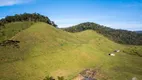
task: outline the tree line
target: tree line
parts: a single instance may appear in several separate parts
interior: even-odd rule
[[[101,34],[105,36],[106,37],[107,37],[111,40],[115,41],[115,42],[123,44],[138,45],[142,45],[142,34],[139,34],[135,32],[131,31],[124,30],[118,29],[114,29],[101,25],[91,22],[87,22],[83,23],[73,26],[67,28],[63,28],[63,30],[70,32],[76,33],[74,32],[80,32],[86,30],[92,30],[96,31],[96,32]]]
[[[13,16],[6,16],[6,17],[1,19],[0,22],[0,27],[4,26],[6,23],[14,22],[21,21],[19,22],[23,21],[27,21],[40,22],[44,22],[54,26],[55,27],[57,27],[57,25],[47,17],[37,13],[30,13],[32,14],[28,13],[23,13],[25,14],[16,14]]]

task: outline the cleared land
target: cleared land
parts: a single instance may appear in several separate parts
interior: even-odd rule
[[[142,55],[142,46],[123,45],[112,42],[114,41],[109,40],[105,37],[91,30],[87,30],[82,32],[76,33],[69,33],[55,28],[45,23],[39,22],[37,23],[36,23],[30,27],[20,32],[11,38],[13,40],[17,40],[21,42],[19,44],[20,48],[14,48],[10,46],[2,47],[0,47],[0,80],[43,80],[47,75],[51,75],[55,77],[58,76],[65,76],[66,79],[72,79],[78,75],[81,71],[85,69],[90,68],[98,69],[98,75],[96,75],[96,78],[100,80],[130,80],[134,77],[137,77],[138,79],[142,79],[142,57],[138,55]],[[116,57],[109,56],[108,54],[119,48],[120,52],[116,53]]]

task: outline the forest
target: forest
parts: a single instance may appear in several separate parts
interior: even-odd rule
[[[0,27],[2,27],[7,23],[16,22],[20,21],[19,22],[23,21],[27,21],[40,22],[44,22],[49,24],[55,27],[57,27],[57,25],[47,17],[38,13],[25,13],[23,14],[16,14],[13,16],[6,16],[6,17],[1,19],[0,22]]]

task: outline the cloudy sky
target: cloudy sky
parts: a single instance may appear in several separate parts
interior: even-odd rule
[[[26,12],[29,13],[34,13],[34,12],[42,14],[48,16],[51,20],[55,21],[58,26],[61,27],[67,27],[78,24],[84,22],[93,22],[110,27],[118,29],[135,30],[142,30],[142,0],[0,0],[0,18],[3,18],[8,15],[12,15]]]

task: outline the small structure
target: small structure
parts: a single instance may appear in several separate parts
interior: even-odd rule
[[[113,53],[108,54],[111,56],[115,56],[115,54]]]
[[[120,52],[120,50],[116,50],[113,52]]]
[[[139,80],[135,77],[133,77],[132,80]]]

